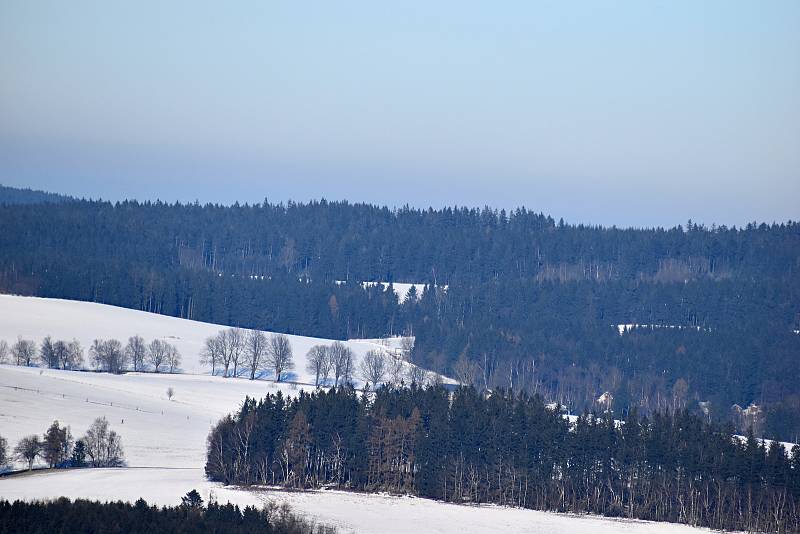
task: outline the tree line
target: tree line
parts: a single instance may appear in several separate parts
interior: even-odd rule
[[[279,383],[294,366],[292,347],[288,337],[281,334],[268,334],[258,330],[248,330],[235,327],[221,330],[215,335],[206,338],[199,362],[210,367],[212,375],[216,375],[220,370],[223,377],[238,377],[246,370],[249,374],[249,379],[253,380],[263,371],[271,370]]]
[[[6,439],[0,436],[0,471],[9,466],[14,459],[27,465],[27,470],[32,470],[37,459],[43,460],[50,468],[115,467],[124,465],[124,455],[120,435],[115,431],[110,429],[109,423],[105,417],[98,417],[90,426],[83,437],[74,441],[69,426],[61,426],[56,419],[41,437],[35,434],[21,438],[11,451]]]
[[[335,534],[336,528],[318,524],[295,513],[287,506],[267,505],[260,509],[251,506],[241,509],[237,505],[212,502],[205,506],[198,493],[193,490],[182,498],[182,503],[175,507],[148,505],[144,499],[139,499],[133,504],[119,501],[103,503],[78,499],[73,501],[64,497],[55,500],[30,502],[0,500],[0,534],[30,534],[46,532],[120,532],[150,534],[169,534],[177,532],[195,533],[270,534]]]
[[[305,355],[306,363],[305,369],[314,379],[313,386],[318,387],[337,387],[341,385],[354,385],[356,379],[360,379],[365,385],[375,388],[384,383],[400,386],[406,384],[423,384],[427,382],[437,382],[441,377],[409,363],[408,356],[413,346],[413,338],[404,338],[404,347],[396,355],[382,349],[368,350],[357,366],[354,351],[339,340],[329,344],[318,344],[311,347]],[[264,372],[269,372],[277,382],[282,381],[295,366],[292,346],[288,336],[232,327],[220,330],[217,334],[206,338],[200,357],[200,363],[210,368],[211,374],[226,377],[238,377],[246,374],[250,380],[255,380]]]
[[[59,194],[46,192],[39,190],[35,190],[28,188],[17,188],[0,185],[0,204],[5,204],[9,205],[18,204],[36,204],[47,203],[66,202],[75,200],[71,197]]]
[[[279,484],[297,488],[314,488],[333,485],[354,490],[406,493],[458,503],[491,503],[546,510],[676,522],[727,530],[794,532],[800,528],[800,446],[790,454],[777,442],[766,445],[751,434],[743,441],[733,437],[733,426],[710,423],[684,410],[642,417],[632,410],[623,421],[615,421],[610,413],[586,413],[571,422],[536,396],[496,391],[489,396],[464,386],[450,395],[443,387],[413,387],[407,388],[380,387],[371,395],[358,395],[351,387],[334,388],[287,398],[278,393],[259,400],[247,398],[238,412],[219,421],[208,437],[206,472],[210,479],[229,484]]]
[[[592,408],[603,392],[613,393],[615,409],[652,413],[680,403],[717,421],[730,420],[732,405],[760,407],[757,433],[790,440],[800,435],[800,362],[793,356],[800,351],[800,223],[749,224],[742,228],[706,227],[690,222],[673,228],[627,229],[574,225],[522,208],[508,212],[487,208],[395,209],[343,202],[269,203],[230,206],[186,204],[75,201],[63,204],[0,205],[0,292],[99,302],[224,325],[343,340],[358,337],[374,338],[403,333],[417,338],[411,361],[423,367],[452,376],[461,358],[476,367],[474,381],[482,387],[524,389],[568,405],[574,412]],[[361,285],[365,281],[414,282],[419,286],[401,303],[391,288]],[[676,328],[640,329],[620,336],[614,324],[652,325]],[[675,398],[686,383],[685,401]]]
[[[356,366],[354,352],[342,342],[314,345],[306,354],[306,371],[313,376],[315,387],[353,384],[357,378],[374,388],[386,382],[396,385],[434,383],[442,377],[409,363],[408,358],[414,343],[407,338],[402,354],[391,355],[382,350],[369,350]],[[263,372],[269,372],[277,382],[284,380],[295,367],[292,345],[288,336],[232,327],[220,330],[216,335],[207,337],[200,355],[200,363],[208,367],[213,376],[238,377],[246,374],[251,381],[260,378]],[[89,349],[92,366],[97,370],[118,374],[128,370],[136,372],[148,371],[173,373],[179,371],[182,358],[177,348],[166,341],[155,339],[148,343],[139,335],[129,337],[126,345],[115,339],[95,339]],[[48,368],[70,370],[81,369],[84,363],[84,351],[79,341],[54,340],[47,335],[38,346],[34,340],[20,338],[10,346],[5,340],[0,340],[0,364],[10,362],[20,366],[42,365]]]
[[[179,371],[182,357],[177,347],[170,343],[156,338],[147,343],[139,334],[128,338],[126,346],[116,339],[95,339],[89,349],[89,355],[93,368],[101,371],[118,374],[130,369],[136,372],[151,370],[157,373],[164,371],[171,373]],[[46,336],[38,347],[34,340],[20,338],[10,346],[5,340],[0,340],[0,364],[10,363],[20,366],[40,365],[54,369],[72,370],[81,369],[84,363],[84,351],[79,341],[52,340],[51,336]]]

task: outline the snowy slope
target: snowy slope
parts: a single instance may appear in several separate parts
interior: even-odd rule
[[[33,433],[41,434],[54,419],[71,426],[74,435],[81,435],[96,417],[105,415],[123,437],[130,466],[196,467],[203,464],[206,438],[211,424],[238,407],[246,395],[261,398],[267,393],[280,390],[289,395],[297,394],[300,388],[313,389],[312,385],[277,384],[270,380],[227,379],[210,376],[208,369],[199,364],[199,355],[206,337],[216,334],[223,326],[176,318],[100,304],[54,299],[0,295],[0,338],[11,344],[19,336],[39,342],[48,334],[57,339],[78,339],[86,349],[95,338],[116,338],[124,342],[130,335],[139,334],[148,341],[155,338],[164,339],[176,345],[182,354],[184,374],[129,373],[122,375],[19,367],[0,364],[0,432],[12,446],[22,437]],[[295,368],[291,380],[313,384],[313,378],[306,370],[305,354],[316,343],[330,344],[332,340],[288,335],[294,352]],[[359,359],[369,350],[380,350],[396,356],[400,348],[401,338],[352,340],[344,342],[354,351],[357,369]],[[168,387],[175,389],[175,396],[170,402],[165,395]]]
[[[73,436],[80,437],[96,417],[105,416],[122,437],[126,457],[130,466],[197,467],[204,464],[206,438],[211,426],[221,417],[237,408],[246,395],[261,397],[280,388],[286,393],[297,393],[291,385],[268,382],[195,375],[140,374],[132,373],[121,375],[29,368],[4,365],[0,367],[0,433],[13,447],[21,437],[32,434],[42,434],[54,419],[72,427]],[[168,386],[176,391],[173,400],[168,400],[166,394]]]
[[[266,498],[281,500],[323,522],[340,526],[343,533],[468,532],[486,533],[499,531],[532,533],[695,532],[700,530],[674,525],[570,516],[507,508],[455,506],[424,499],[346,493],[337,491],[288,493],[273,490],[256,493],[224,487],[204,479],[205,440],[211,427],[221,416],[236,409],[246,395],[261,397],[269,391],[295,395],[303,387],[263,380],[229,379],[201,374],[174,374],[129,373],[125,375],[29,368],[0,364],[0,432],[12,448],[24,435],[42,434],[54,419],[71,427],[74,437],[81,437],[95,417],[106,416],[114,430],[119,431],[129,467],[123,469],[61,471],[0,478],[0,499],[35,499],[61,496],[133,500],[141,496],[157,504],[177,504],[181,495],[196,487],[206,500],[212,490],[220,501],[259,505]],[[196,353],[205,336],[213,334],[221,327],[102,305],[46,299],[0,296],[0,337],[12,342],[18,334],[40,341],[45,334],[67,339],[77,336],[86,347],[95,336],[125,338],[135,332],[147,338],[164,337],[179,346],[188,369],[200,371]],[[347,341],[359,356],[375,347],[398,348],[399,339]],[[321,340],[292,336],[291,340],[301,372],[304,350]],[[176,392],[172,401],[165,394],[169,386]]]
[[[10,345],[20,336],[40,342],[47,334],[56,339],[70,340],[77,337],[86,352],[94,339],[116,338],[124,344],[131,335],[141,335],[147,342],[156,338],[170,342],[180,350],[183,361],[181,366],[184,372],[196,374],[209,373],[209,369],[200,364],[200,355],[206,338],[215,334],[226,326],[200,322],[101,304],[66,300],[6,295],[0,295],[0,340],[6,340]],[[312,346],[318,344],[331,344],[333,340],[290,335],[296,369],[287,375],[289,380],[313,383],[313,377],[307,372],[305,355]],[[354,351],[356,370],[360,359],[367,351],[377,349],[375,341],[350,340],[345,343]]]
[[[262,396],[266,391],[294,394],[298,390],[287,384],[196,375],[163,375],[130,373],[125,375],[37,369],[0,365],[0,432],[12,446],[24,435],[42,433],[55,418],[72,427],[74,435],[80,436],[96,416],[105,416],[121,435],[129,467],[124,469],[63,471],[0,478],[0,497],[8,499],[33,499],[52,498],[63,495],[104,500],[119,499],[132,501],[142,496],[152,503],[177,504],[181,495],[196,487],[207,501],[211,490],[221,502],[231,501],[242,505],[263,503],[264,497],[283,501],[323,522],[340,526],[342,532],[371,533],[467,532],[486,533],[492,532],[553,533],[584,532],[603,534],[613,532],[650,533],[685,533],[701,531],[682,526],[635,521],[619,521],[587,516],[579,517],[491,506],[479,507],[457,506],[424,499],[358,494],[334,491],[299,493],[268,491],[256,493],[228,488],[206,481],[203,472],[205,439],[212,423],[238,406],[245,395]],[[165,391],[171,385],[176,397],[168,401]]]
[[[495,506],[460,506],[424,499],[373,494],[362,494],[337,491],[285,492],[267,489],[253,492],[227,488],[205,481],[201,469],[97,469],[39,474],[0,480],[0,496],[11,500],[53,498],[63,495],[102,500],[134,500],[142,496],[150,503],[162,505],[178,505],[179,497],[192,489],[197,489],[206,502],[212,492],[218,501],[257,506],[267,501],[286,502],[294,509],[324,524],[337,526],[342,534],[353,532],[360,534],[452,533],[489,534],[497,532],[528,534],[570,534],[574,533],[605,534],[619,533],[642,534],[695,534],[712,531],[674,524],[612,519],[593,516],[577,516]]]

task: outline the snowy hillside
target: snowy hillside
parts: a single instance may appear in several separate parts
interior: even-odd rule
[[[0,369],[0,433],[12,446],[23,436],[43,433],[54,419],[71,426],[73,435],[80,437],[96,417],[105,416],[122,437],[128,464],[133,467],[197,467],[204,464],[205,440],[210,428],[219,418],[236,409],[247,395],[261,398],[268,392],[275,393],[279,388],[285,393],[297,393],[296,386],[265,381],[235,380],[208,376],[128,373],[123,375],[42,369],[2,365]],[[172,400],[167,399],[166,391],[171,386],[175,394]]]
[[[210,370],[200,364],[200,355],[206,338],[215,334],[226,326],[200,322],[101,304],[66,300],[6,295],[0,295],[0,339],[12,344],[19,336],[39,342],[46,336],[67,340],[77,338],[86,352],[94,339],[116,338],[124,343],[130,336],[141,335],[146,341],[161,339],[176,346],[182,355],[182,371],[193,374],[207,374]],[[331,344],[333,340],[290,335],[295,365],[294,370],[286,375],[288,380],[313,384],[314,377],[306,371],[306,353],[315,344]],[[382,348],[373,341],[350,340],[345,342],[354,352],[356,370],[361,358],[367,351]],[[384,343],[386,348],[399,348],[400,338],[392,338]],[[361,384],[356,375],[356,386]]]
[[[129,373],[120,375],[0,365],[0,433],[12,447],[24,436],[43,433],[54,419],[71,427],[74,437],[81,437],[94,419],[103,415],[121,436],[127,463],[127,468],[56,471],[0,478],[0,497],[11,499],[41,499],[65,495],[75,498],[136,500],[140,496],[156,504],[178,504],[181,495],[195,487],[207,501],[212,492],[219,501],[258,505],[266,499],[284,501],[318,521],[339,526],[341,532],[371,533],[440,532],[492,532],[551,533],[584,532],[677,533],[701,531],[684,526],[637,521],[623,521],[587,516],[574,516],[492,506],[457,506],[425,499],[328,491],[289,493],[276,490],[244,491],[204,480],[205,442],[211,426],[222,416],[238,408],[245,396],[258,397],[281,390],[286,395],[296,395],[303,386],[262,380],[228,379],[201,374],[175,374]],[[77,337],[85,347],[96,337],[126,338],[133,334],[169,340],[182,350],[186,369],[203,374],[197,355],[204,338],[222,327],[96,304],[33,298],[0,296],[0,338],[11,342],[19,335],[39,341],[45,335],[67,339]],[[385,340],[353,340],[346,342],[359,356],[378,347],[392,353],[401,347],[400,338]],[[307,380],[302,357],[311,345],[328,340],[291,336],[299,378]],[[168,387],[175,391],[171,401],[166,394]]]
[[[94,418],[104,416],[121,436],[129,466],[123,469],[58,471],[24,476],[0,478],[0,496],[9,499],[40,499],[64,495],[104,500],[117,499],[134,500],[142,495],[153,504],[178,504],[180,495],[196,487],[206,501],[212,491],[220,501],[243,504],[259,504],[266,498],[289,502],[293,507],[322,521],[342,527],[342,532],[370,533],[375,532],[469,532],[490,533],[500,529],[507,532],[540,533],[590,532],[675,533],[700,531],[682,526],[636,521],[621,521],[585,516],[579,517],[491,506],[481,507],[457,506],[424,499],[358,494],[334,491],[299,493],[268,491],[256,493],[224,487],[204,479],[205,441],[211,425],[223,415],[237,408],[245,395],[262,396],[267,392],[297,393],[296,386],[265,381],[234,380],[200,375],[178,375],[129,373],[124,375],[53,370],[0,365],[0,433],[13,445],[23,436],[42,433],[54,418],[69,426],[76,437],[81,436]],[[176,391],[173,400],[167,400],[166,390],[170,386]]]

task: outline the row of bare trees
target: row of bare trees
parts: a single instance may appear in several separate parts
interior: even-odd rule
[[[295,367],[291,342],[287,336],[282,334],[269,334],[256,330],[247,330],[234,327],[220,330],[217,334],[206,339],[201,355],[201,363],[210,367],[213,375],[220,374],[224,377],[239,377],[246,373],[253,381],[263,372],[270,372],[276,381],[284,381],[287,373]],[[329,345],[313,345],[306,355],[306,371],[313,376],[315,387],[331,385],[336,386],[353,383],[355,377],[374,388],[383,383],[388,382],[399,385],[407,379],[409,383],[423,384],[429,377],[427,371],[405,362],[402,357],[391,355],[382,350],[368,351],[357,367],[352,349],[342,342],[337,341]]]
[[[330,345],[314,345],[307,354],[307,371],[315,376],[315,386],[327,385],[330,379],[333,378],[332,386],[338,386],[343,384],[352,383],[354,371],[354,355],[352,350],[341,342],[335,342]]]
[[[371,385],[373,389],[385,383],[389,383],[398,387],[406,383],[420,385],[437,383],[441,378],[439,374],[429,372],[420,367],[407,362],[401,357],[381,351],[368,351],[359,364],[360,376],[367,386]]]
[[[93,368],[112,373],[120,373],[127,370],[138,372],[151,369],[157,373],[164,371],[171,373],[178,371],[181,363],[181,354],[175,346],[163,340],[155,339],[148,343],[138,334],[129,338],[126,346],[116,339],[95,339],[89,349],[89,354]],[[41,365],[53,369],[80,369],[84,363],[84,351],[79,341],[53,340],[51,336],[46,336],[38,347],[35,341],[21,338],[10,346],[5,340],[0,340],[0,364],[11,363],[21,366]]]
[[[163,340],[155,339],[148,343],[140,336],[136,335],[129,338],[127,344],[123,347],[119,340],[113,339],[101,340],[95,339],[89,350],[93,365],[98,369],[113,373],[120,373],[131,368],[134,372],[145,371],[148,367],[157,373],[164,371],[173,373],[178,371],[181,363],[181,355],[176,346]]]
[[[262,371],[271,371],[274,375],[276,381],[281,381],[294,366],[292,347],[288,337],[282,334],[272,334],[268,335],[261,331],[255,330],[245,330],[236,327],[220,330],[216,335],[206,338],[200,362],[211,367],[212,375],[216,375],[219,369],[224,377],[237,377],[246,371],[249,375],[249,379],[254,380]]]
[[[201,363],[210,366],[213,376],[220,372],[225,377],[237,377],[246,372],[252,381],[265,370],[271,372],[277,382],[285,379],[288,372],[294,369],[292,346],[287,335],[279,334],[267,334],[261,331],[227,328],[206,339],[201,355]],[[419,384],[433,381],[425,370],[406,362],[403,357],[380,350],[369,350],[356,368],[353,350],[338,340],[330,345],[314,345],[307,354],[307,371],[315,377],[314,386],[330,385],[337,386],[350,383],[357,377],[373,389],[383,383],[401,384],[405,382]],[[120,373],[127,370],[137,372],[149,370],[173,373],[177,371],[181,363],[181,354],[175,346],[163,340],[155,339],[148,343],[140,335],[134,335],[123,345],[118,339],[95,339],[89,349],[90,363],[97,369],[112,373]],[[17,365],[34,365],[39,363],[50,368],[79,369],[84,363],[84,352],[78,340],[67,342],[46,336],[38,349],[34,341],[20,338],[10,348],[5,341],[0,341],[0,363],[6,363],[10,354]]]
[[[20,366],[31,366],[36,364],[38,356],[37,346],[34,341],[25,339],[19,337],[17,341],[10,346],[5,340],[0,340],[0,364],[11,363]]]
[[[307,371],[315,377],[315,386],[328,385],[338,386],[352,382],[354,371],[367,387],[371,386],[373,390],[382,384],[389,383],[399,386],[407,382],[420,385],[426,382],[434,382],[438,376],[428,372],[421,368],[407,362],[400,356],[388,353],[382,350],[371,350],[366,353],[359,363],[357,369],[354,368],[354,356],[352,350],[339,341],[329,345],[314,345],[307,354]]]

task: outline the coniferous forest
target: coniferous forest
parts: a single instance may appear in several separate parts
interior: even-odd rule
[[[208,438],[207,476],[227,484],[281,484],[295,488],[338,487],[367,491],[409,493],[456,503],[489,503],[563,512],[588,512],[611,516],[686,523],[718,529],[797,533],[800,527],[800,446],[791,455],[776,441],[766,446],[751,435],[744,441],[731,437],[732,427],[707,422],[684,411],[647,417],[630,412],[625,420],[617,423],[609,414],[586,414],[571,423],[536,396],[506,394],[501,391],[485,396],[473,388],[461,387],[451,396],[443,387],[412,388],[382,388],[361,397],[350,387],[318,392],[288,399],[279,393],[260,400],[246,399],[238,413],[220,420]]]
[[[183,533],[284,534],[335,534],[336,528],[318,525],[297,515],[287,508],[266,507],[260,510],[253,507],[240,508],[230,503],[223,505],[214,502],[204,506],[198,493],[194,490],[184,497],[182,506],[166,507],[149,506],[142,498],[133,503],[109,502],[104,503],[63,498],[47,502],[0,501],[0,534],[101,533],[133,533],[152,534]]]
[[[4,192],[0,205],[0,292],[93,301],[221,324],[340,339],[405,334],[415,336],[413,362],[484,389],[504,388],[540,395],[577,413],[599,407],[598,398],[620,418],[634,409],[643,415],[685,409],[714,422],[732,421],[741,434],[752,426],[756,435],[798,441],[800,421],[800,223],[752,224],[743,228],[705,227],[690,223],[669,229],[622,229],[568,224],[528,210],[386,208],[341,202],[238,205],[231,206],[73,200],[21,204]],[[362,287],[365,281],[412,282],[420,284],[403,303],[382,286]],[[616,325],[641,325],[621,334]]]

